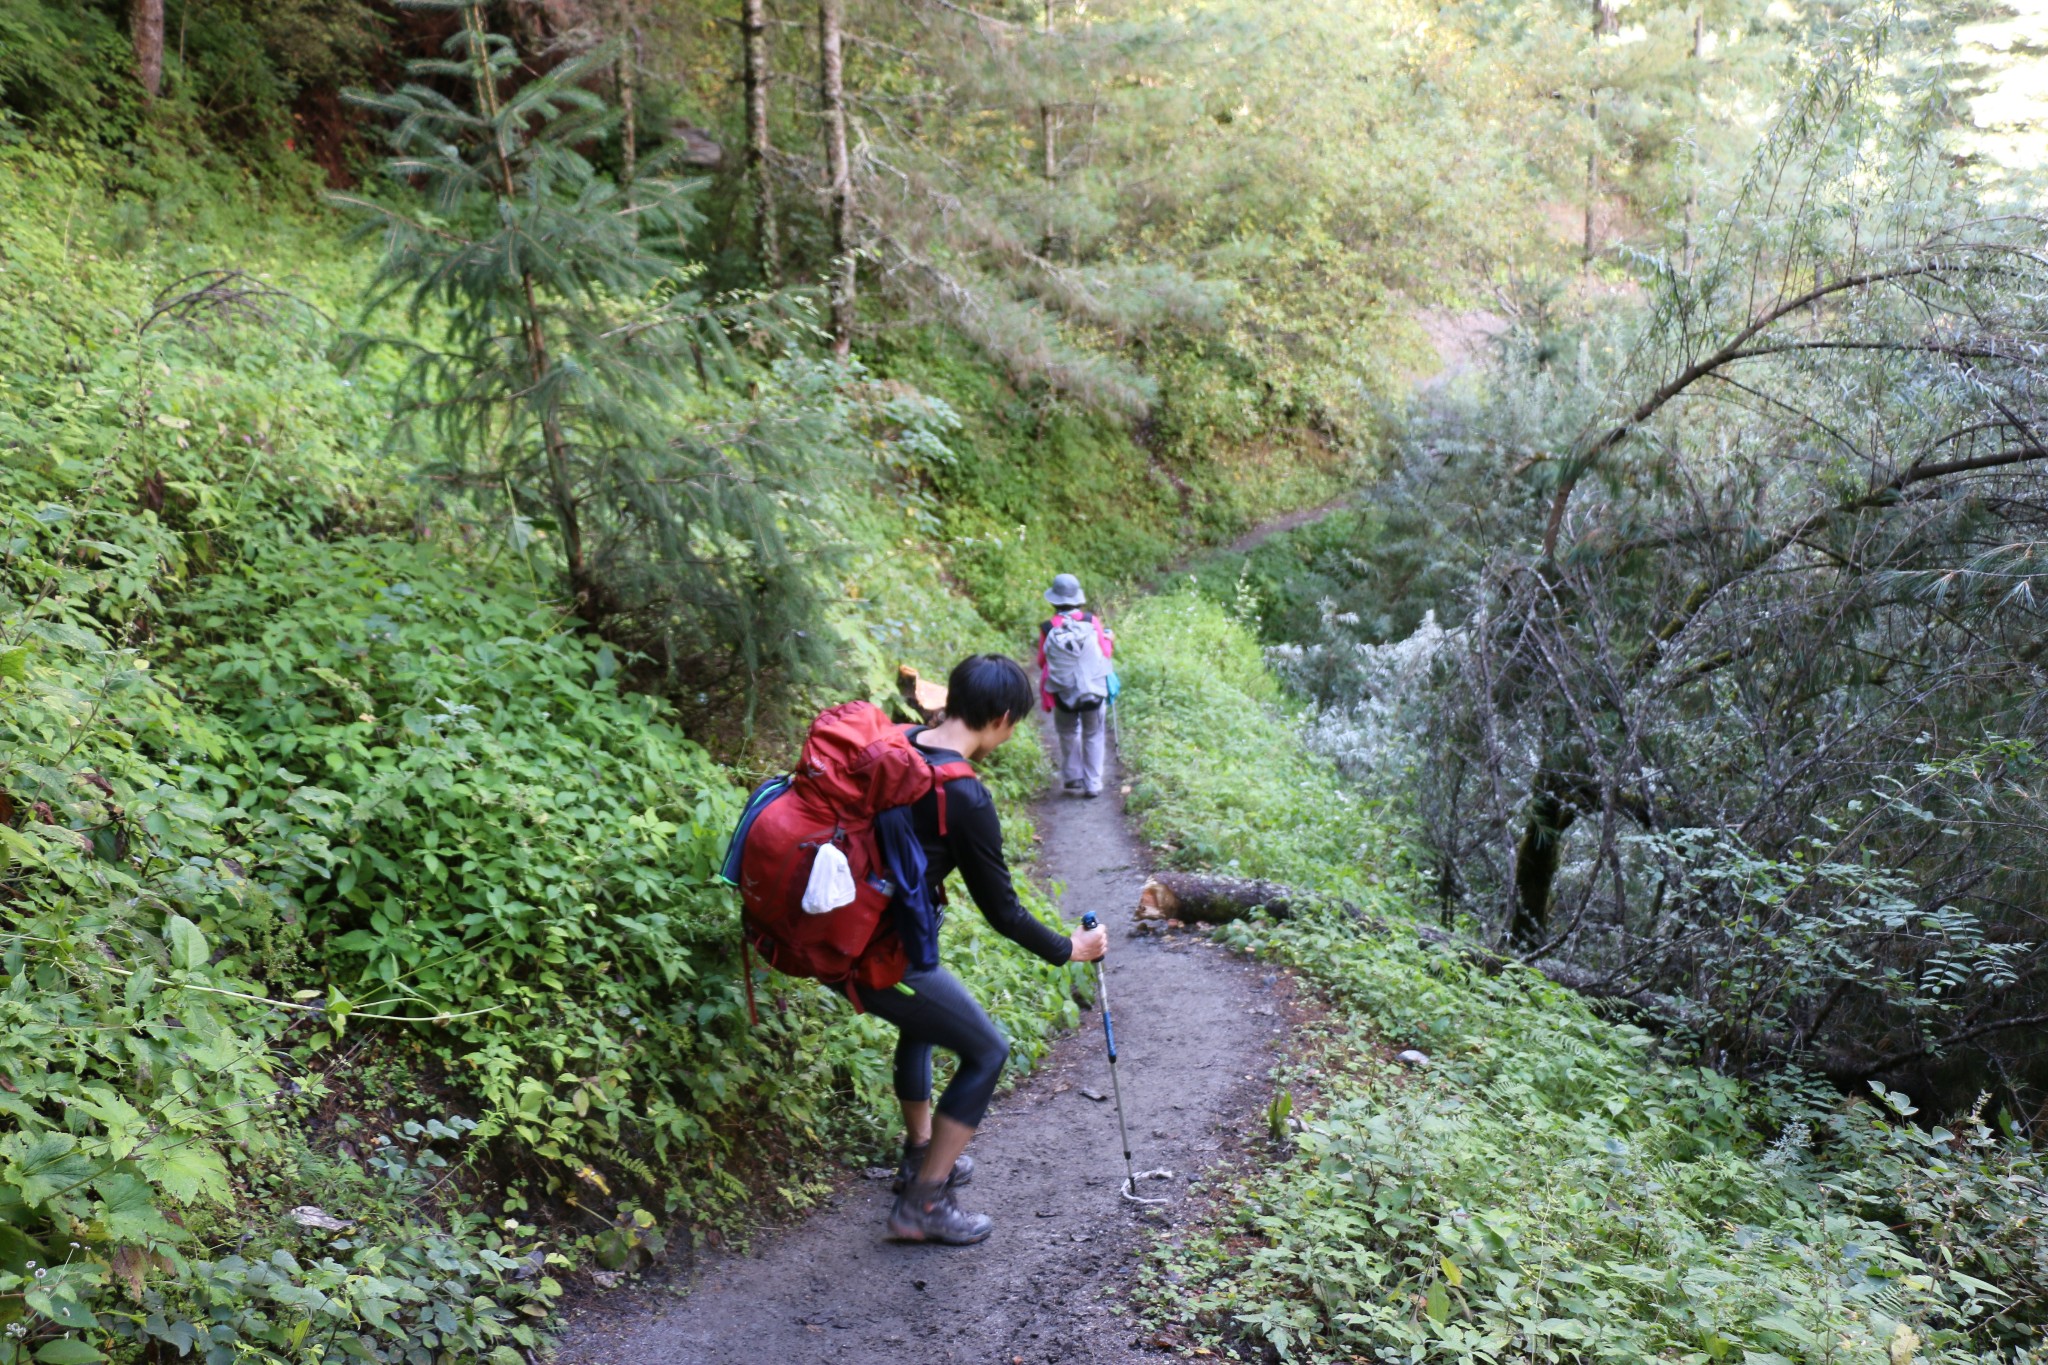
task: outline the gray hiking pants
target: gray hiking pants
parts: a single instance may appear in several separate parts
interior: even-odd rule
[[[1078,786],[1090,793],[1099,793],[1102,788],[1107,705],[1084,711],[1070,711],[1056,704],[1054,714],[1061,750],[1061,775],[1064,785],[1070,788]]]

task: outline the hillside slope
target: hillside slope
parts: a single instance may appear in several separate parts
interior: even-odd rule
[[[900,661],[937,673],[967,651],[1013,647],[1052,565],[1108,576],[1146,571],[1193,533],[1173,500],[1107,496],[1149,460],[1118,427],[1047,412],[1100,490],[1074,485],[1034,507],[1041,442],[1013,439],[1018,398],[963,357],[946,362],[958,410],[918,394],[900,357],[887,381],[815,364],[777,366],[707,426],[801,405],[850,473],[787,515],[831,555],[833,666],[812,694],[768,694],[752,731],[625,688],[635,662],[570,620],[534,556],[545,527],[493,524],[459,490],[386,449],[395,359],[346,364],[340,347],[372,265],[324,216],[223,202],[185,216],[140,206],[100,162],[13,145],[0,150],[0,198],[21,209],[0,226],[0,526],[0,892],[9,920],[0,972],[7,1133],[0,1152],[0,1358],[79,1359],[154,1351],[402,1359],[424,1350],[509,1359],[533,1345],[564,1268],[644,1265],[672,1226],[710,1242],[741,1234],[763,1207],[799,1210],[822,1195],[824,1162],[865,1159],[888,1140],[883,1029],[805,988],[773,991],[758,1029],[746,1025],[731,900],[711,879],[738,800],[788,743],[785,721],[820,696],[887,695]],[[956,916],[954,948],[1028,1065],[1075,1015],[1069,979],[977,948],[989,931]],[[1022,848],[1042,762],[1028,741],[989,770]],[[1321,496],[1334,476],[1318,453],[1294,486]],[[1217,535],[1265,504],[1217,491],[1238,513],[1209,521]]]
[[[1976,1116],[1947,1128],[1917,1127],[1905,1096],[1846,1097],[1792,1070],[1749,1083],[1683,1062],[1657,1038],[1521,967],[1443,933],[1398,821],[1305,747],[1299,709],[1267,670],[1251,622],[1191,588],[1138,603],[1120,618],[1127,649],[1124,737],[1142,829],[1168,864],[1274,879],[1301,892],[1290,918],[1240,920],[1216,939],[1299,972],[1321,1001],[1321,1027],[1302,1038],[1276,1089],[1270,1168],[1215,1191],[1209,1224],[1166,1239],[1148,1279],[1153,1319],[1188,1343],[1269,1347],[1286,1359],[1851,1360],[1879,1362],[2023,1358],[2041,1322],[2043,1168],[2030,1148],[2001,1139]]]

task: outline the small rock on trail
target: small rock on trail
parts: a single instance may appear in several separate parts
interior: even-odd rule
[[[890,1243],[883,1233],[891,1196],[884,1181],[851,1181],[831,1208],[765,1237],[752,1256],[710,1258],[683,1284],[589,1300],[563,1331],[560,1365],[755,1365],[762,1361],[926,1364],[1024,1361],[1037,1365],[1157,1365],[1130,1314],[1112,1314],[1158,1215],[1173,1219],[1187,1194],[1187,1179],[1214,1159],[1221,1135],[1264,1121],[1262,1077],[1272,1060],[1273,1037],[1248,1035],[1243,1009],[1274,989],[1271,973],[1207,945],[1129,937],[1147,862],[1115,801],[1076,801],[1054,794],[1035,813],[1043,841],[1039,874],[1066,882],[1062,911],[1071,922],[1094,910],[1112,931],[1110,963],[1124,1100],[1132,1134],[1143,1134],[1134,1153],[1139,1168],[1170,1168],[1181,1176],[1145,1182],[1145,1193],[1172,1201],[1152,1214],[1120,1197],[1125,1174],[1112,1107],[1080,1099],[1111,1090],[1098,1014],[1058,1042],[1043,1068],[997,1102],[973,1146],[977,1175],[961,1202],[996,1219],[995,1235],[978,1246],[960,1249]]]

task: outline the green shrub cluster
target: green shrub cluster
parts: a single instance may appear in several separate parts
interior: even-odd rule
[[[1146,603],[1124,616],[1126,752],[1137,772],[1147,835],[1176,857],[1287,880],[1332,899],[1288,922],[1248,921],[1219,935],[1237,948],[1290,964],[1312,982],[1327,1013],[1305,1056],[1280,1076],[1275,1169],[1245,1189],[1216,1196],[1243,1236],[1181,1239],[1161,1249],[1147,1274],[1153,1313],[1230,1352],[1258,1342],[1288,1360],[1958,1360],[2034,1341],[2048,1248],[2039,1229],[2040,1163],[1973,1121],[1954,1130],[1915,1128],[1902,1096],[1847,1101],[1790,1076],[1766,1087],[1667,1062],[1643,1030],[1604,1019],[1586,1002],[1520,967],[1496,972],[1452,943],[1426,941],[1410,925],[1419,890],[1403,871],[1398,842],[1322,762],[1304,756],[1247,624],[1193,593]],[[1392,1057],[1410,1047],[1429,1059],[1418,1067]],[[1290,1140],[1287,1109],[1307,1120]]]
[[[565,1265],[643,1265],[668,1224],[740,1234],[767,1200],[793,1210],[819,1198],[826,1159],[868,1160],[893,1133],[888,1028],[809,984],[770,981],[751,1028],[736,960],[737,908],[709,879],[748,774],[715,762],[659,703],[621,687],[632,661],[582,632],[537,588],[530,560],[382,457],[391,366],[335,367],[333,326],[367,269],[318,228],[220,218],[185,233],[130,232],[91,164],[16,148],[0,154],[0,198],[21,207],[0,234],[0,573],[0,1365],[106,1359],[512,1361],[535,1348]],[[934,553],[931,503],[901,469],[945,416],[920,398],[857,380],[817,395],[810,372],[763,381],[872,455],[868,480],[843,490],[842,677],[881,691],[906,658],[931,672],[1002,639],[945,583]],[[1073,973],[1045,970],[965,913],[952,917],[947,952],[1031,1062],[1052,1028],[1075,1021]],[[1040,786],[1044,760],[1029,736],[986,767],[1011,815]],[[1011,819],[1017,854],[1029,854],[1029,823]]]
[[[1192,578],[1184,591],[1141,600],[1120,616],[1119,670],[1126,688],[1118,706],[1123,726],[1123,753],[1135,774],[1129,805],[1146,837],[1175,867],[1214,868],[1351,894],[1363,885],[1364,870],[1399,852],[1370,818],[1370,806],[1342,784],[1330,762],[1308,753],[1298,742],[1296,709],[1268,672],[1253,629],[1199,592]]]
[[[289,1220],[284,1208],[325,1200],[333,1159],[308,1147],[298,1128],[330,1094],[324,1067],[295,1025],[320,1012],[303,998],[270,1000],[249,971],[252,955],[280,960],[288,907],[273,894],[198,774],[230,753],[233,736],[183,700],[141,651],[116,646],[87,604],[107,599],[98,569],[123,566],[135,552],[84,497],[68,503],[25,498],[0,502],[6,573],[0,575],[0,902],[8,912],[0,960],[0,1164],[0,1359],[64,1365],[154,1344],[217,1363],[250,1357],[411,1361],[442,1350],[477,1358],[539,1340],[532,1319],[559,1289],[534,1259],[516,1279],[532,1228],[488,1228],[482,1216],[446,1221],[422,1194],[421,1166],[448,1161],[433,1146],[462,1134],[444,1126],[410,1144],[423,1156],[387,1162],[382,1189],[330,1239]],[[273,1201],[252,1197],[269,1172],[300,1168]]]

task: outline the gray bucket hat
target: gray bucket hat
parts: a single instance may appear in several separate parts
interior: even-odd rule
[[[1049,590],[1043,595],[1050,604],[1063,607],[1084,605],[1086,601],[1085,595],[1076,576],[1064,573],[1056,575]]]

